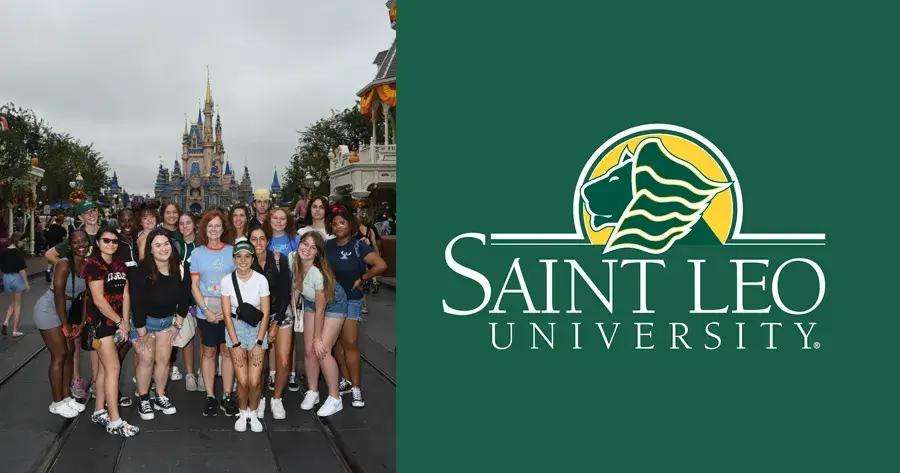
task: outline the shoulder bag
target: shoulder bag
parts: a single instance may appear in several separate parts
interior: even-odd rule
[[[253,327],[257,327],[263,318],[263,313],[251,304],[243,302],[236,271],[232,272],[232,280],[236,297],[238,300],[238,306],[234,312],[235,317],[239,320],[243,321]]]

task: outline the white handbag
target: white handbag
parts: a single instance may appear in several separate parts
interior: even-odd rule
[[[303,298],[298,296],[298,300],[296,304],[296,309],[292,309],[294,318],[294,333],[302,333],[304,330],[304,323]]]
[[[188,314],[183,321],[181,330],[176,335],[173,341],[173,346],[183,348],[193,339],[196,329],[196,318]],[[182,279],[184,276],[184,267],[182,263],[180,268]]]

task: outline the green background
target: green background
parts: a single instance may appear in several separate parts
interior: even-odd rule
[[[398,266],[400,283],[399,320],[398,470],[402,472],[487,471],[662,471],[868,471],[897,469],[898,421],[896,267],[897,139],[900,132],[895,14],[859,3],[799,8],[784,4],[699,4],[576,2],[428,2],[402,2],[398,28],[401,47],[402,139],[398,196],[402,229]],[[494,286],[490,306],[474,317],[444,315],[441,300],[457,308],[474,308],[482,299],[479,285],[450,271],[443,260],[446,244],[460,233],[560,233],[572,231],[571,194],[586,160],[603,142],[624,129],[647,123],[671,123],[696,131],[718,146],[734,166],[744,191],[744,233],[827,233],[827,246],[676,248],[665,255],[667,269],[650,268],[651,315],[632,315],[638,299],[637,266],[615,269],[614,315],[607,314],[583,283],[578,283],[580,315],[525,315],[522,296],[506,295],[503,315],[490,314],[513,258],[519,257],[536,306],[544,308],[544,267],[539,258],[575,258],[603,289],[606,271],[601,259],[648,258],[632,251],[605,255],[600,247],[483,246],[471,239],[456,246],[456,260],[485,274]],[[815,313],[799,317],[780,314],[771,299],[771,278],[777,265],[793,257],[813,258],[823,269],[828,280],[825,300]],[[771,259],[770,268],[749,267],[747,280],[766,276],[766,291],[746,289],[748,306],[774,306],[769,315],[692,315],[692,270],[685,260],[704,257],[704,306],[735,305],[734,257]],[[781,289],[787,304],[804,308],[815,298],[810,269],[793,266],[782,275]],[[557,349],[531,350],[530,321],[557,322]],[[489,322],[517,322],[513,348],[501,352],[491,347]],[[669,321],[688,322],[690,350],[670,350]],[[636,351],[633,322],[655,322],[652,351]],[[556,310],[568,307],[569,273],[560,262],[554,282]],[[721,322],[722,348],[704,351],[703,325],[712,319]],[[612,349],[607,351],[593,322],[622,323]],[[820,341],[821,349],[801,351],[802,339],[792,323],[817,322],[809,342]],[[768,333],[759,322],[783,322],[775,337],[779,350],[766,350]],[[745,322],[744,351],[737,351],[733,322]],[[581,322],[581,350],[572,350],[572,321]]]

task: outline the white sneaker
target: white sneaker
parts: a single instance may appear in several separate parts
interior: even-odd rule
[[[236,431],[241,432],[245,432],[247,429],[247,411],[240,411],[235,422],[234,427]]]
[[[184,376],[185,382],[185,387],[186,391],[191,392],[197,391],[197,379],[196,375],[192,374],[187,374]]]
[[[199,392],[204,392],[206,391],[205,384],[204,380],[201,374],[197,374],[196,377],[196,391]]]
[[[171,368],[170,373],[170,380],[173,381],[179,381],[183,379],[183,376],[178,367],[173,365]]]
[[[266,398],[263,396],[261,396],[256,413],[257,417],[260,418],[264,418],[265,409],[266,405]]]
[[[69,406],[67,402],[63,401],[59,401],[61,402],[54,403],[49,406],[49,410],[51,413],[59,415],[65,418],[72,418],[77,417],[79,413]]]
[[[258,417],[256,411],[248,410],[247,414],[249,418],[251,430],[254,432],[258,433],[263,431],[263,426]]]
[[[271,407],[270,409],[272,413],[274,419],[286,419],[286,412],[283,406],[282,399],[271,398]]]
[[[304,399],[301,404],[301,409],[306,410],[311,410],[315,405],[319,403],[320,399],[318,392],[310,390],[306,392]]]
[[[324,403],[317,413],[318,417],[326,417],[341,411],[343,407],[341,397],[333,398],[329,396]]]
[[[84,411],[85,409],[85,405],[77,401],[73,398],[69,397],[64,400],[69,406],[71,408],[77,412],[80,413]]]

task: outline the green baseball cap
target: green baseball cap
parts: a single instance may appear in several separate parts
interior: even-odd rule
[[[252,244],[251,244],[245,240],[239,242],[234,245],[233,250],[233,256],[237,255],[241,252],[245,251],[251,254],[251,255],[255,253],[255,250]]]
[[[91,210],[97,208],[92,201],[88,199],[84,199],[79,202],[76,207],[75,211],[76,215],[80,215]]]

